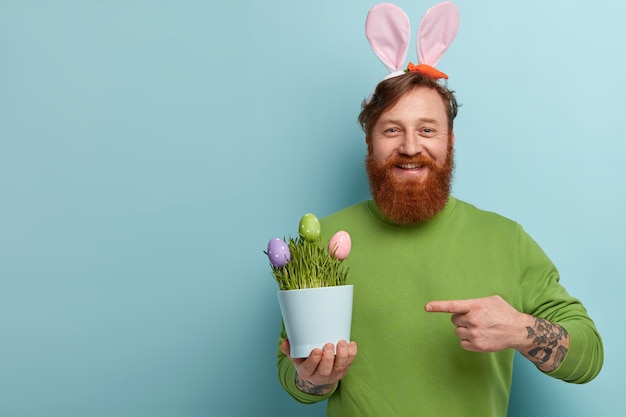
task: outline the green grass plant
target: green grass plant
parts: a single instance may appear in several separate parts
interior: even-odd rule
[[[287,239],[288,246],[291,253],[291,259],[285,266],[279,267],[271,265],[273,275],[281,291],[288,290],[325,287],[345,285],[349,268],[341,263],[343,262],[331,256],[326,246],[322,245],[320,238],[309,240],[299,237]]]

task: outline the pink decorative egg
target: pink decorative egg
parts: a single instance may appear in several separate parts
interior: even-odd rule
[[[286,265],[291,259],[291,254],[288,245],[282,239],[278,238],[272,238],[268,244],[267,254],[270,261],[275,267],[282,267]]]
[[[344,260],[350,254],[351,248],[351,239],[349,234],[345,231],[339,231],[334,234],[330,240],[328,247],[330,254],[336,258],[340,260]]]

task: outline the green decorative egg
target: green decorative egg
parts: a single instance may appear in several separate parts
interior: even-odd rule
[[[319,220],[314,214],[308,213],[301,218],[299,226],[299,233],[301,237],[309,241],[313,241],[320,238],[321,234],[321,226]]]

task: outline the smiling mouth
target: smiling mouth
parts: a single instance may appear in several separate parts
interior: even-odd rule
[[[404,170],[416,170],[420,169],[424,167],[424,165],[420,164],[402,164],[396,166]]]

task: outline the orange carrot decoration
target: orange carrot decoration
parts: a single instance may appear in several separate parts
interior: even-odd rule
[[[426,64],[422,64],[414,65],[413,63],[409,62],[406,72],[419,72],[429,77],[436,79],[448,79],[448,75],[444,73],[431,66]]]

